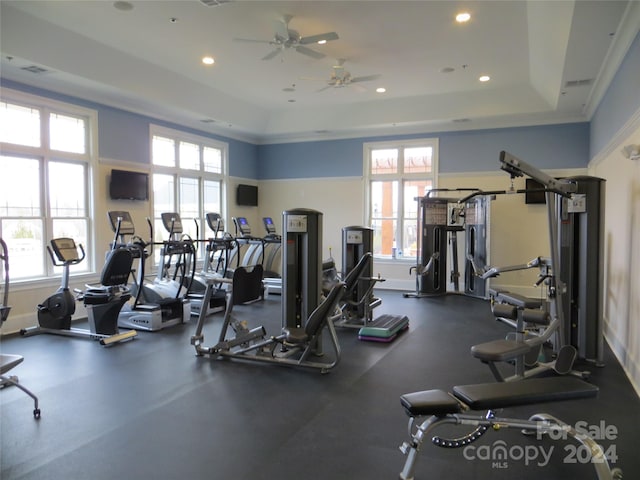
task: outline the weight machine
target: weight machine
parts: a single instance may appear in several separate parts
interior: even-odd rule
[[[467,257],[471,256],[475,261],[485,263],[488,255],[487,244],[488,204],[489,199],[480,197],[469,197],[467,202],[457,198],[433,196],[442,192],[462,192],[466,191],[479,192],[476,188],[461,188],[457,189],[432,189],[425,196],[416,198],[418,209],[418,220],[417,229],[418,235],[416,264],[410,267],[410,274],[415,273],[416,287],[414,292],[404,293],[404,297],[424,297],[448,294],[448,284],[452,284],[454,293],[460,291],[460,277],[458,253],[458,238],[460,233],[465,233],[465,248]],[[473,278],[468,260],[465,264],[465,294],[485,298],[485,286],[483,281]],[[448,264],[451,270],[447,281],[447,270]],[[450,246],[451,257],[446,253]]]
[[[601,276],[600,264],[602,244],[597,241],[601,239],[602,206],[600,194],[603,188],[601,180],[590,177],[578,177],[566,179],[555,179],[503,150],[500,155],[501,169],[510,174],[512,181],[515,177],[528,176],[543,185],[547,206],[550,258],[544,266],[549,269],[541,280],[545,282],[547,289],[549,323],[540,336],[528,338],[522,336],[523,328],[519,320],[515,338],[488,342],[472,347],[472,354],[489,365],[498,381],[509,381],[532,376],[552,368],[559,373],[572,373],[583,376],[587,373],[570,371],[576,358],[584,358],[588,353],[583,350],[588,339],[595,355],[602,340],[601,311],[596,306],[589,323],[586,312],[579,312],[580,301],[586,304],[586,298],[593,296],[599,299],[601,292],[596,287]],[[525,371],[523,357],[553,336],[556,359]],[[515,362],[516,374],[504,379],[494,364],[498,362]],[[506,269],[484,267],[480,273],[485,278],[495,276]],[[513,188],[508,191],[478,192],[471,195],[494,195],[517,192]],[[577,322],[575,316],[568,318],[567,311],[583,314],[584,321]],[[587,206],[586,194],[577,193],[591,188],[595,190]],[[580,234],[580,249],[574,249],[575,237],[570,234]],[[572,223],[568,217],[569,213],[584,214],[586,218],[574,218]],[[587,286],[579,275],[591,276],[594,281]],[[579,269],[574,265],[584,265],[595,264],[588,268]],[[568,292],[577,292],[572,297],[568,297]],[[583,225],[582,230],[574,225]],[[588,246],[590,240],[596,244]]]
[[[308,209],[295,209],[283,212],[283,238],[282,324],[280,334],[268,337],[265,328],[261,325],[251,327],[248,320],[237,320],[232,313],[233,306],[257,300],[262,296],[262,283],[263,269],[261,264],[246,267],[242,266],[235,268],[222,327],[217,344],[208,347],[204,343],[204,316],[200,314],[195,333],[191,338],[191,344],[195,347],[197,356],[225,357],[290,366],[316,369],[325,374],[339,363],[341,353],[336,331],[333,323],[336,307],[344,293],[344,285],[341,281],[335,284],[325,299],[320,302],[321,280],[322,213]],[[323,336],[326,328],[334,353],[323,362],[312,357],[324,357]]]

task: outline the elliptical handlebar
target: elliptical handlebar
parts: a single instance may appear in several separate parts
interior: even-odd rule
[[[153,222],[152,222],[150,217],[146,217],[146,221],[149,227],[150,236],[150,240],[148,244],[150,247],[149,256],[153,256],[154,244],[154,231]]]
[[[1,237],[0,239],[0,260],[3,265],[3,270],[4,282],[2,286],[2,297],[0,307],[0,321],[4,322],[7,318],[11,307],[8,306],[9,282],[9,257],[7,244],[5,242]]]

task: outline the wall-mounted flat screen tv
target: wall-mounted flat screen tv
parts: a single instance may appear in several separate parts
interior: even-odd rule
[[[142,200],[148,200],[149,196],[149,177],[147,173],[112,169],[110,178],[109,189],[111,199]]]
[[[526,191],[525,194],[525,204],[546,204],[545,188],[542,184],[531,178],[527,178],[525,186]]]
[[[258,206],[258,186],[239,184],[237,187],[236,201],[237,205],[246,206]]]

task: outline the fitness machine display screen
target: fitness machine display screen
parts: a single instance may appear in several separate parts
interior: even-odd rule
[[[264,217],[263,220],[267,233],[274,233],[277,231],[276,230],[275,226],[271,217]]]
[[[251,229],[247,220],[245,217],[236,217],[235,220],[238,229],[242,235],[250,235],[251,233]]]

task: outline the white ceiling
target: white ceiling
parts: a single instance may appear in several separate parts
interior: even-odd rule
[[[630,42],[639,28],[637,1],[395,1],[233,1],[209,7],[199,0],[165,1],[129,1],[132,10],[119,10],[112,1],[1,1],[1,75],[8,79],[190,126],[259,143],[315,138],[496,127],[589,120]],[[323,45],[307,45],[327,56],[317,60],[289,48],[269,61],[261,59],[275,48],[267,43],[239,42],[236,38],[271,40],[284,15],[292,15],[289,26],[304,37],[335,31],[340,37]],[[378,75],[376,79],[339,88],[325,88],[338,59],[345,59],[344,69],[354,77]],[[472,15],[465,25],[455,24],[454,15],[463,9]],[[199,61],[207,53],[217,61],[208,68]],[[25,71],[30,65],[44,68],[44,74]],[[487,83],[477,81],[483,73],[492,76]],[[386,94],[375,93],[377,86],[385,86]],[[567,86],[567,82],[585,81],[577,86]]]

